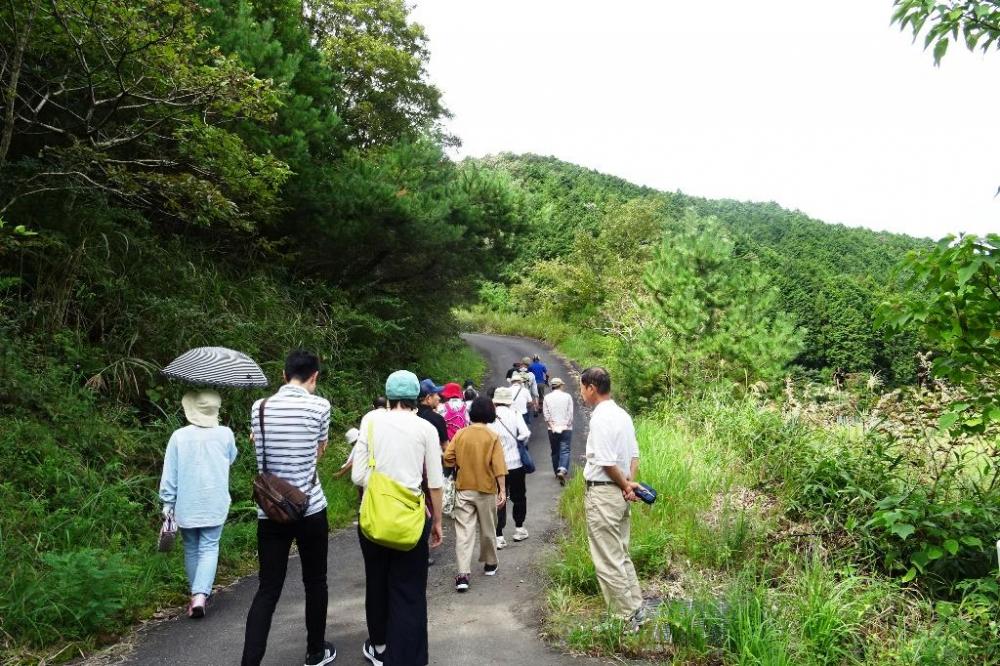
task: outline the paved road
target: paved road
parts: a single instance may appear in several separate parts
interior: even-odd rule
[[[556,506],[561,489],[551,472],[546,431],[540,420],[534,423],[530,447],[539,470],[527,479],[529,540],[515,544],[510,538],[514,525],[508,525],[508,548],[500,552],[500,571],[493,579],[474,572],[470,591],[460,595],[454,591],[454,533],[446,519],[444,545],[433,553],[438,563],[431,568],[428,585],[430,664],[453,665],[484,664],[522,664],[534,666],[592,663],[596,661],[563,655],[547,646],[538,636],[539,619],[543,610],[543,561],[559,525]],[[151,665],[215,665],[239,663],[242,646],[245,617],[257,584],[253,575],[217,594],[205,620],[193,621],[183,617],[147,627],[135,637],[133,648],[126,654],[104,655],[98,662]],[[329,552],[329,599],[327,638],[338,646],[338,664],[367,664],[360,652],[365,637],[363,564],[355,530],[348,529],[331,536]],[[304,599],[297,560],[290,563],[284,593],[274,615],[265,664],[287,666],[302,663],[305,650]],[[466,341],[486,357],[491,367],[486,386],[504,383],[504,374],[515,358],[540,353],[552,376],[561,376],[575,396],[577,391],[576,376],[544,347],[532,340],[467,334]],[[584,418],[578,408],[573,447],[573,464],[576,470],[583,450]]]

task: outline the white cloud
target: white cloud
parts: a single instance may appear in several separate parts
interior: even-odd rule
[[[939,68],[933,67],[931,55],[889,24],[892,8],[889,0],[775,0],[659,1],[509,0],[503,3],[474,0],[421,0],[412,14],[430,34],[430,74],[455,116],[449,127],[465,142],[458,156],[477,156],[505,151],[551,155],[661,189],[711,197],[774,201],[827,221],[934,237],[961,231],[980,233],[1000,230],[1000,199],[993,198],[1000,183],[1000,133],[995,130],[1000,52],[981,56],[953,47]]]

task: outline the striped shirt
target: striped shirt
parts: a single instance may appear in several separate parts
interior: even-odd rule
[[[259,415],[260,399],[254,403],[251,416],[251,425],[255,445],[258,469],[263,469],[262,441],[266,447],[268,471],[292,483],[310,496],[310,505],[305,515],[312,515],[326,508],[327,502],[320,483],[316,477],[317,454],[319,443],[328,441],[331,406],[326,399],[311,394],[302,387],[286,384],[274,395],[267,399],[265,410],[265,430],[263,438],[260,430]],[[258,517],[263,519],[267,516],[258,508]]]

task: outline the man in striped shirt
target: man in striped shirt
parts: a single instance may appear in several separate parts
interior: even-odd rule
[[[302,350],[292,352],[286,360],[284,374],[286,384],[274,395],[253,405],[251,416],[251,429],[259,469],[268,471],[295,485],[309,496],[310,502],[304,518],[293,523],[281,524],[270,519],[258,508],[257,540],[259,564],[259,587],[248,614],[242,664],[256,666],[261,663],[265,652],[272,616],[283,588],[291,542],[295,540],[300,557],[304,590],[307,637],[306,666],[318,666],[332,662],[337,654],[334,646],[325,640],[325,632],[328,598],[327,583],[327,559],[328,541],[327,502],[317,475],[317,464],[327,447],[331,406],[327,400],[315,395],[320,360],[313,354]],[[263,410],[263,424],[259,418]]]

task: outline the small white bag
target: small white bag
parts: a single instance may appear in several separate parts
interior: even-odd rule
[[[168,552],[171,550],[177,534],[178,527],[172,511],[165,518],[159,533],[158,548],[158,552]]]
[[[454,475],[445,479],[443,487],[442,514],[453,519],[453,512],[455,508],[456,498],[456,492]]]

